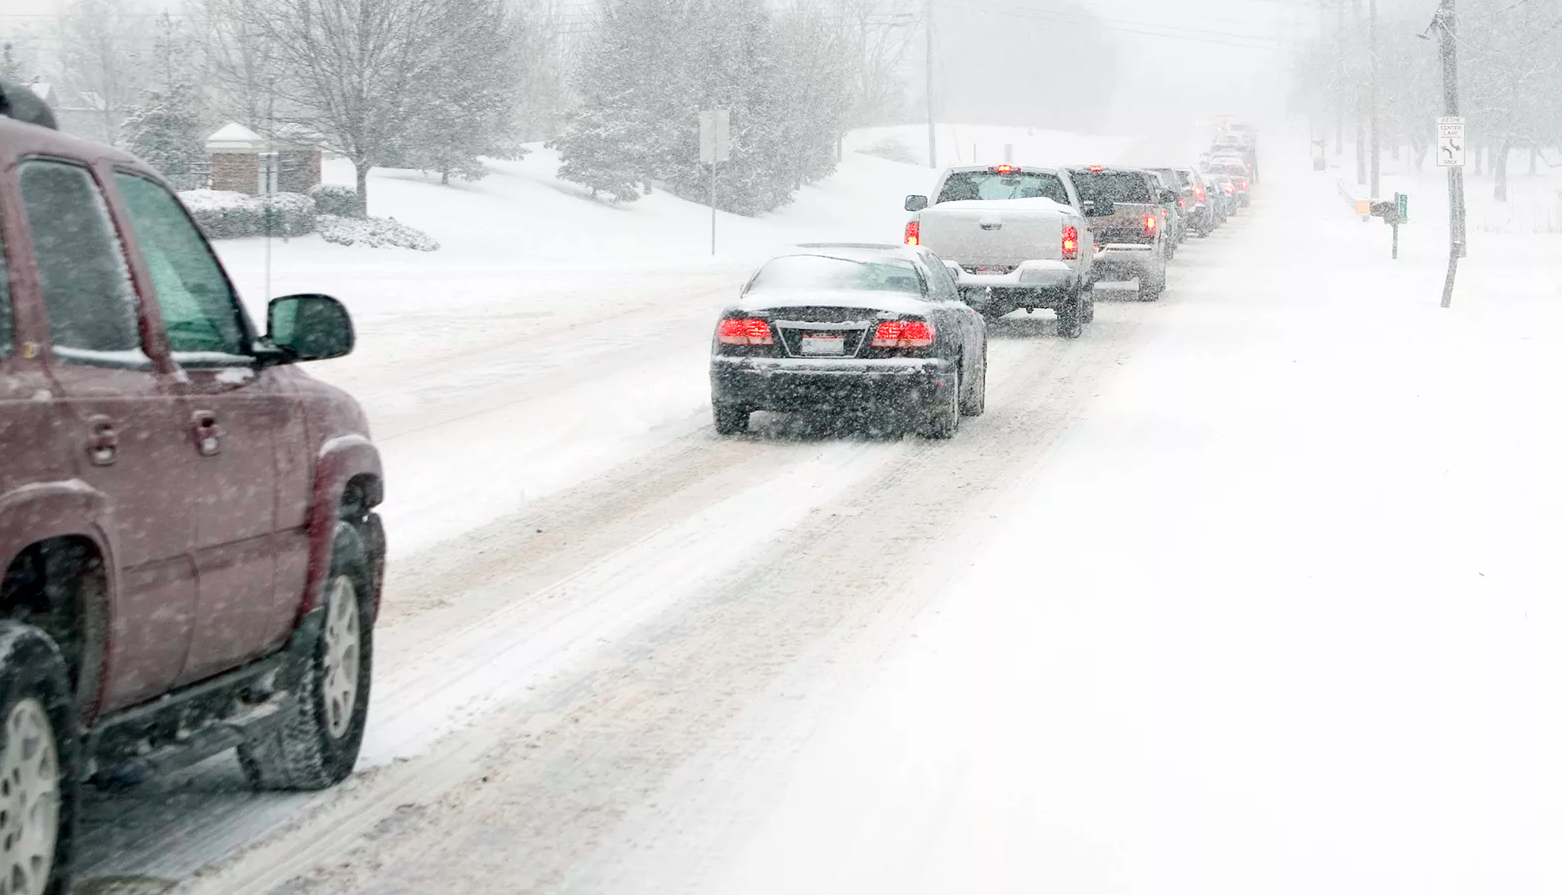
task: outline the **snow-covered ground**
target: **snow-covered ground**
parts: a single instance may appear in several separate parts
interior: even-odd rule
[[[320,371],[362,397],[387,458],[392,561],[363,770],[325,795],[252,797],[225,760],[91,805],[83,848],[91,881],[216,893],[811,892],[1552,891],[1562,887],[1562,786],[1558,582],[1546,549],[1560,537],[1562,410],[1541,390],[1562,379],[1562,236],[1474,234],[1453,309],[1437,309],[1447,246],[1428,196],[1392,262],[1383,225],[1360,223],[1295,141],[1276,134],[1255,208],[1179,254],[1161,303],[1104,302],[1082,340],[1057,340],[1050,316],[1014,317],[993,326],[989,409],[946,444],[882,437],[773,417],[746,439],[718,439],[708,428],[703,360],[712,316],[754,257],[801,238],[896,239],[902,195],[927,187],[931,170],[848,153],[841,173],[766,219],[724,222],[724,255],[708,258],[708,210],[659,194],[619,209],[589,204],[535,156],[457,190],[397,173],[374,179],[375,210],[427,230],[446,246],[431,255],[328,246],[313,238],[273,247],[271,292],[328,291],[345,298],[359,323],[360,352]],[[995,131],[976,138],[1066,163],[1157,151],[1141,142]],[[246,241],[222,247],[252,303],[266,294],[262,245]]]

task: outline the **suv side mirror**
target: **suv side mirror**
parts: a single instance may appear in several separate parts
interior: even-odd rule
[[[1107,197],[1097,199],[1083,201],[1083,209],[1086,215],[1091,217],[1108,216],[1115,212],[1115,207],[1113,201]]]
[[[908,212],[918,212],[927,208],[929,204],[928,197],[924,195],[908,195],[904,202],[904,209]]]
[[[317,294],[301,294],[276,298],[268,306],[268,339],[273,346],[285,355],[288,362],[323,360],[344,356],[353,350],[355,342],[354,328],[346,308],[337,300],[329,296]]]

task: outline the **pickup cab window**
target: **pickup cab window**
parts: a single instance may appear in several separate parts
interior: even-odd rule
[[[1029,171],[1007,174],[985,171],[952,172],[937,196],[937,203],[965,200],[995,200],[1029,198],[1047,198],[1064,205],[1072,204],[1062,179],[1055,174]]]
[[[9,291],[9,274],[6,261],[4,240],[0,237],[0,359],[8,356],[13,348],[14,328]]]
[[[33,242],[40,289],[45,306],[55,356],[63,361],[88,363],[147,362],[141,351],[138,309],[127,266],[105,202],[91,174],[83,165],[35,158],[21,163],[18,177],[24,207]]]
[[[207,243],[172,194],[157,183],[138,175],[120,172],[114,178],[127,207],[132,228],[148,266],[174,357],[185,365],[219,361],[223,357],[248,361],[244,326],[241,322],[239,306]]]
[[[1137,172],[1127,171],[1081,171],[1075,173],[1075,183],[1082,201],[1091,201],[1105,197],[1113,202],[1149,204],[1156,204],[1145,176]]]

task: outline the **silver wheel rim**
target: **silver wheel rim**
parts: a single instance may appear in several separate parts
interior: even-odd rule
[[[0,760],[0,895],[41,895],[49,884],[57,839],[60,810],[59,765],[55,738],[47,712],[37,699],[28,698],[16,703],[4,721],[5,748]]]
[[[329,589],[324,637],[324,679],[322,689],[328,731],[333,739],[340,739],[348,731],[356,703],[360,669],[360,620],[355,588],[347,575],[340,575],[332,581]]]

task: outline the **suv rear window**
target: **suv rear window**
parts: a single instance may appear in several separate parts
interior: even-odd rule
[[[1154,204],[1145,176],[1137,172],[1119,171],[1108,171],[1100,172],[1080,171],[1075,174],[1075,183],[1082,201],[1091,201],[1102,197],[1115,202]]]
[[[1014,174],[1000,174],[993,172],[971,171],[951,173],[940,192],[936,203],[965,200],[994,200],[1028,198],[1047,198],[1064,205],[1070,204],[1068,193],[1061,179],[1053,174],[1042,172],[1022,172]]]
[[[48,317],[52,345],[57,356],[67,360],[141,359],[138,312],[125,258],[108,213],[107,206],[91,174],[83,166],[59,161],[35,159],[22,162],[18,179],[34,248],[40,290]]]
[[[775,289],[863,290],[901,292],[918,295],[924,294],[923,279],[911,262],[898,259],[867,261],[819,255],[793,255],[778,257],[765,264],[750,282],[747,292]]]

